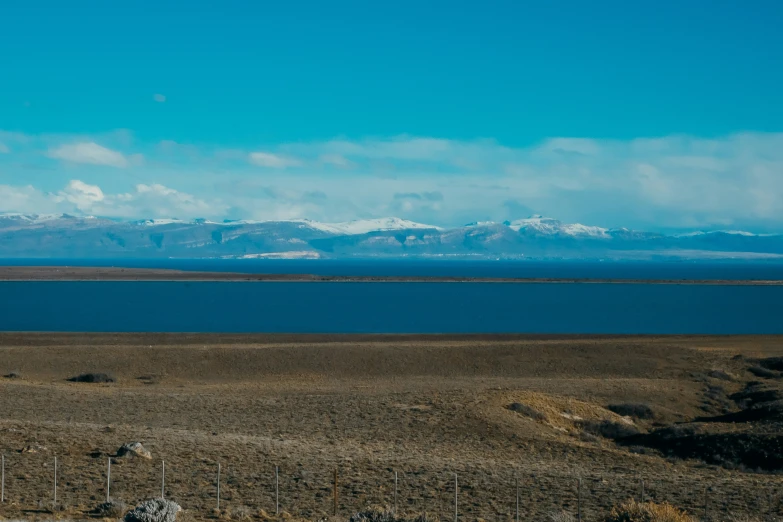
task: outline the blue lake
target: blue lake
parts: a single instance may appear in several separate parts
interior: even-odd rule
[[[783,333],[783,287],[612,284],[357,283],[141,282],[0,282],[0,331],[22,331],[290,332],[485,333],[517,333],[711,334]]]

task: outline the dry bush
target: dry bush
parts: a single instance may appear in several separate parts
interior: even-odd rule
[[[233,515],[235,520],[249,520],[253,518],[253,511],[246,506],[239,506],[234,509]]]
[[[356,513],[350,517],[349,522],[438,522],[439,518],[425,512],[413,517],[397,516],[394,511],[388,507],[372,507]]]
[[[547,514],[547,518],[548,522],[576,522],[576,518],[568,512],[564,511],[560,511],[558,512],[552,512]]]
[[[621,416],[627,416],[640,419],[652,419],[654,415],[652,408],[646,404],[636,403],[623,403],[619,404],[611,404],[607,406],[607,409]]]
[[[510,410],[519,413],[528,417],[535,420],[543,420],[547,417],[537,410],[527,405],[520,403],[516,402],[509,405],[508,408]]]
[[[606,420],[598,421],[589,420],[580,422],[578,425],[586,432],[593,435],[602,437],[613,440],[617,440],[639,434],[639,432],[635,427],[619,423]]]
[[[123,501],[112,499],[110,501],[99,504],[93,511],[93,515],[103,518],[121,518],[127,513],[128,509],[127,505]]]
[[[667,503],[658,504],[651,502],[638,502],[634,500],[630,500],[622,504],[613,508],[603,522],[696,522],[696,520],[685,512]]]

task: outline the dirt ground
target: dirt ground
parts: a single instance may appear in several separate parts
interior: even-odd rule
[[[424,511],[453,520],[456,476],[460,520],[510,521],[516,517],[518,491],[521,520],[544,520],[552,511],[582,512],[585,521],[630,496],[670,501],[696,515],[718,520],[747,513],[766,520],[781,516],[782,475],[745,466],[712,465],[701,460],[675,458],[659,450],[631,446],[591,432],[586,425],[628,426],[643,433],[741,410],[726,397],[761,379],[750,371],[756,358],[783,356],[783,337],[387,336],[288,336],[149,334],[0,334],[0,431],[0,449],[6,461],[1,518],[86,519],[106,497],[108,459],[112,460],[110,497],[132,504],[161,494],[163,459],[166,467],[165,496],[182,504],[188,519],[261,519],[276,514],[275,468],[279,468],[277,501],[281,512],[312,520],[333,515],[334,475],[338,475],[337,512],[344,516],[370,505],[395,505],[395,472],[397,510],[411,514]],[[698,429],[707,434],[740,431],[751,440],[780,441],[783,430],[775,423],[698,422]],[[645,404],[654,412],[651,418],[622,417],[606,407],[618,403]],[[152,460],[113,457],[123,443],[139,441],[152,453]],[[87,372],[109,373],[117,382],[94,384],[66,380]],[[779,375],[762,378],[765,389],[780,385]],[[54,500],[54,457],[57,461],[57,504]],[[218,463],[221,467],[219,512],[217,508]]]

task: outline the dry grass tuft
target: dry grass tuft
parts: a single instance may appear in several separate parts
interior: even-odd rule
[[[100,503],[93,511],[93,513],[96,517],[103,518],[108,518],[115,519],[122,518],[129,510],[128,506],[123,501],[112,499],[108,502]]]
[[[398,516],[394,511],[388,507],[372,507],[356,513],[350,517],[349,522],[438,522],[438,518],[426,512],[413,517]]]
[[[576,518],[570,513],[565,511],[560,511],[558,512],[552,512],[546,515],[549,522],[576,522]]]
[[[696,520],[685,512],[667,503],[658,504],[651,502],[638,502],[634,500],[630,500],[618,506],[614,507],[605,519],[605,522],[696,522]]]

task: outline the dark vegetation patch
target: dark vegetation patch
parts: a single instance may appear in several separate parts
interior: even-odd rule
[[[655,449],[668,457],[684,459],[694,459],[732,469],[775,471],[783,470],[783,434],[731,433],[703,433],[687,426],[675,426],[656,430],[647,434],[641,434],[621,439],[620,444],[631,446],[643,446]]]
[[[695,420],[705,422],[739,423],[758,422],[778,422],[783,421],[783,400],[759,403],[741,411],[729,413],[713,417],[699,418]]]
[[[753,366],[748,369],[749,372],[758,377],[769,379],[774,379],[779,377],[779,373],[768,369],[761,366]]]
[[[729,398],[737,404],[740,408],[745,409],[761,403],[783,400],[783,393],[780,389],[772,388],[759,382],[754,382],[747,385],[744,389],[729,396]]]
[[[781,372],[783,372],[783,357],[770,357],[757,360],[758,365],[766,369]]]
[[[537,410],[527,405],[520,403],[516,402],[509,405],[508,408],[510,410],[538,421],[546,419],[546,416]]]
[[[719,385],[708,385],[704,391],[703,400],[700,409],[706,413],[711,415],[727,413],[733,409],[734,405],[729,399],[724,388]]]
[[[706,398],[715,401],[720,402],[725,401],[727,397],[725,391],[725,390],[722,386],[718,386],[710,385],[706,389],[704,394]]]
[[[85,373],[74,377],[67,379],[69,382],[92,383],[112,383],[117,382],[115,378],[112,374],[104,373]]]
[[[611,404],[607,406],[607,409],[621,416],[627,416],[639,419],[651,419],[655,416],[652,408],[648,405],[640,403],[623,403],[619,404]]]
[[[578,425],[583,431],[589,434],[617,441],[629,437],[639,434],[639,430],[632,426],[607,420],[598,421],[591,420],[587,421],[581,421]]]
[[[4,374],[4,378],[11,379],[20,379],[22,374],[18,371],[12,371],[5,375]]]
[[[598,437],[590,433],[582,431],[580,431],[578,435],[579,440],[586,442],[593,443],[599,441]]]

